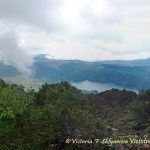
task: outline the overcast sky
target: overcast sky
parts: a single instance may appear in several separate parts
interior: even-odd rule
[[[33,55],[37,54],[46,53],[52,55],[57,59],[77,59],[93,61],[94,60],[103,60],[126,59],[138,59],[150,57],[150,0],[0,0],[0,58],[3,62],[17,66],[17,68],[25,69],[25,67],[33,63]]]

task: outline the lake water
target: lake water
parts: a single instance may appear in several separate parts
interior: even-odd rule
[[[79,89],[84,90],[90,91],[95,90],[97,90],[99,92],[112,89],[113,88],[122,90],[123,89],[130,90],[128,91],[133,91],[137,93],[138,91],[139,90],[128,88],[122,87],[112,83],[100,83],[87,81],[84,81],[80,82],[71,82],[71,84]]]

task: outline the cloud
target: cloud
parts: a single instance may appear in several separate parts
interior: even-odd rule
[[[55,31],[59,29],[57,28],[61,28],[61,27],[57,19],[58,18],[54,16],[56,15],[57,17],[57,9],[58,9],[61,2],[60,0],[54,1],[56,0],[21,0],[23,1],[17,0],[0,0],[0,18],[6,21],[14,22],[18,24],[25,24],[27,25],[41,28],[50,32],[54,32]],[[53,13],[54,11],[54,15]]]
[[[86,60],[117,59],[133,59],[150,57],[150,46],[149,42],[150,36],[150,1],[148,0],[84,0],[21,0],[0,0],[0,21],[4,21],[4,27],[0,25],[0,29],[5,29],[0,31],[0,33],[4,32],[6,34],[0,34],[2,35],[1,39],[8,37],[9,37],[9,34],[15,35],[14,41],[9,38],[7,39],[15,43],[14,45],[20,45],[21,39],[26,45],[30,46],[29,50],[16,46],[13,49],[14,53],[25,53],[24,58],[28,57],[27,51],[30,53],[49,53],[57,58],[66,59],[82,59]],[[10,27],[6,24],[14,24],[15,32],[16,33],[6,32]],[[5,45],[1,46],[4,50]],[[5,57],[8,55],[5,51]],[[28,65],[27,62],[23,63]],[[17,38],[15,37],[17,32]],[[22,66],[17,68],[23,68]],[[7,49],[7,44],[5,43]]]
[[[10,30],[9,30],[0,34],[0,57],[1,55],[0,61],[1,61],[6,64],[9,65],[13,66],[19,70],[23,75],[28,76],[32,74],[32,72],[30,68],[33,63],[33,56],[27,53],[23,47],[21,47],[21,43],[19,46],[18,42],[19,43],[18,39],[19,40],[17,33],[12,29]]]

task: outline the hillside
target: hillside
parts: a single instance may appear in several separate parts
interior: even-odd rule
[[[107,83],[113,83],[121,86],[139,89],[148,88],[150,88],[150,77],[148,76],[150,73],[150,60],[148,59],[144,60],[128,61],[105,61],[93,62],[89,62],[74,60],[58,60],[52,59],[40,58],[36,57],[34,67],[35,71],[35,75],[34,77],[41,80],[53,81],[57,81],[66,80],[77,82],[87,80],[92,82]]]
[[[120,86],[127,88],[142,89],[146,89],[150,88],[150,76],[149,78],[150,70],[150,59],[141,60],[129,61],[106,61],[88,62],[76,60],[63,60],[47,59],[44,55],[40,55],[35,58],[34,64],[32,66],[32,70],[33,74],[32,79],[35,80],[42,82],[49,81],[47,82],[52,82],[66,80],[76,82],[84,81],[87,80],[92,82],[103,83],[113,83]],[[16,70],[16,69],[10,66],[5,65],[1,63],[0,66],[0,77],[13,77],[21,74]]]
[[[43,84],[37,92],[32,89],[24,90],[23,85],[12,84],[7,84],[2,80],[0,78],[0,149],[4,150],[13,149],[24,150],[28,149],[39,150],[44,150],[48,149],[53,150],[57,149],[60,150],[66,149],[73,150],[90,150],[135,149],[149,149],[150,146],[145,144],[138,144],[135,142],[131,144],[130,138],[135,139],[145,139],[149,140],[150,132],[150,90],[142,91],[138,94],[130,91],[113,89],[95,94],[84,94],[79,90],[67,82],[62,82],[55,84]],[[109,140],[105,144],[102,140],[107,139],[126,140],[129,142],[125,144],[112,144]],[[90,141],[93,143],[88,143],[80,144],[72,141],[76,139],[79,141]],[[95,142],[97,138],[100,142]]]

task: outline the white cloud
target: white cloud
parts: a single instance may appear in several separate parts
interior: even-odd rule
[[[31,75],[32,73],[30,69],[30,67],[33,63],[33,56],[32,56],[26,52],[26,51],[21,44],[22,43],[18,41],[18,36],[12,26],[11,25],[11,29],[0,34],[0,57],[1,55],[0,61],[1,61],[6,64],[9,65],[16,67],[18,70],[19,71],[27,77]],[[20,45],[18,44],[20,43]]]
[[[121,0],[123,1],[117,0],[57,0],[59,1],[51,0],[21,0],[23,1],[17,0],[0,0],[0,20],[8,24],[12,24],[12,23],[16,25],[15,29],[20,38],[24,45],[31,46],[30,53],[49,53],[55,56],[55,58],[68,59],[100,60],[105,59],[133,59],[150,57],[150,46],[149,42],[150,38],[150,0]],[[0,26],[0,28],[5,28],[6,31],[7,28]]]

